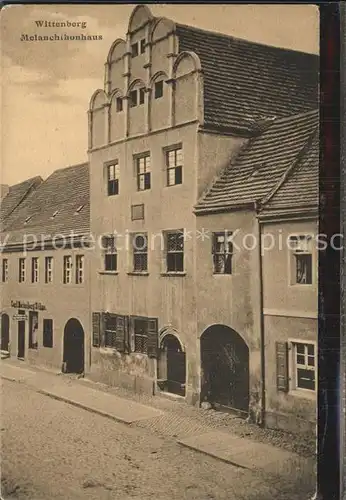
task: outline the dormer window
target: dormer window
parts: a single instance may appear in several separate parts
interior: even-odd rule
[[[75,214],[77,214],[81,211],[84,206],[85,205],[82,205],[78,206],[78,207],[75,212]]]
[[[140,42],[140,52],[141,54],[145,53],[146,40],[144,39],[143,38]]]
[[[160,81],[155,83],[155,91],[154,96],[155,94],[155,99],[161,98],[163,95],[163,81]]]
[[[26,224],[31,220],[32,216],[28,216],[25,220],[24,222],[24,226]]]
[[[51,218],[51,219],[55,218],[58,213],[58,210],[56,210],[53,214]]]
[[[131,52],[132,58],[137,57],[139,53],[138,48],[138,42],[137,42],[131,45]]]
[[[116,100],[116,111],[119,112],[123,111],[123,101],[121,97],[117,97]]]

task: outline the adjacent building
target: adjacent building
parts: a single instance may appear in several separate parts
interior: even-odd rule
[[[35,182],[35,186],[25,197],[15,196],[16,203],[11,203],[12,193],[22,191],[24,186],[11,188],[2,203],[3,210],[11,205],[2,221],[1,234],[2,251],[1,266],[1,349],[9,352],[10,356],[59,369],[81,373],[90,366],[90,354],[89,273],[88,254],[90,253],[89,236],[89,166],[84,164],[57,170],[43,182]]]

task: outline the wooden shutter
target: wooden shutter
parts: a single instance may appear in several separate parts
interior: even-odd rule
[[[288,360],[288,346],[287,342],[276,342],[276,355],[277,387],[277,391],[288,392],[289,386]]]
[[[117,350],[117,351],[122,353],[125,352],[126,346],[125,344],[126,340],[126,318],[125,316],[117,315],[116,318],[116,333],[115,346]]]
[[[106,313],[104,312],[102,312],[100,316],[100,346],[103,347],[105,346],[105,331],[106,317]]]
[[[93,312],[95,313],[92,313],[92,343],[93,347],[100,347],[101,343],[101,314],[97,312]]]
[[[129,352],[134,352],[135,350],[135,325],[134,323],[135,319],[134,317],[130,317],[128,323],[129,327],[128,328],[128,344]]]
[[[149,319],[148,320],[148,330],[147,349],[147,353],[149,357],[153,358],[157,358],[158,352],[158,320],[155,318],[151,318]]]

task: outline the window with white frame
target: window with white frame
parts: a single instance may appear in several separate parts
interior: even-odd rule
[[[147,190],[151,188],[151,162],[150,155],[148,154],[144,156],[135,159],[136,168],[137,182],[137,187],[138,191]]]
[[[148,268],[148,249],[147,234],[143,233],[138,234],[134,234],[132,237],[133,264],[133,272],[141,273],[142,272],[147,272]]]
[[[291,269],[291,284],[296,285],[311,285],[313,277],[312,275],[313,271],[312,246],[313,241],[311,235],[294,235],[289,237],[289,242]]]
[[[63,261],[63,282],[64,284],[68,284],[72,283],[72,256],[64,256]]]
[[[48,256],[46,257],[45,258],[45,283],[52,283],[53,281],[53,258],[54,257]]]
[[[107,192],[108,196],[111,196],[119,194],[119,186],[120,172],[120,168],[118,162],[114,162],[114,163],[107,165]]]
[[[33,257],[31,261],[31,279],[32,283],[37,283],[39,280],[39,260],[37,257]]]
[[[182,184],[182,179],[183,157],[183,152],[181,147],[166,151],[166,157],[167,179],[167,186],[171,186],[175,185]]]
[[[75,278],[76,285],[77,284],[82,284],[84,281],[84,255],[77,255],[76,258]]]
[[[178,273],[184,271],[184,234],[182,230],[176,231],[169,231],[165,233],[166,257],[166,272]]]
[[[8,272],[9,268],[8,259],[3,259],[2,264],[2,282],[7,282],[8,280]]]
[[[292,364],[293,368],[292,379],[294,389],[312,391],[316,391],[316,380],[317,362],[316,347],[314,343],[307,343],[294,341],[292,344],[293,363]]]
[[[232,260],[233,254],[232,233],[227,231],[222,232],[217,232],[213,233],[213,244],[212,248],[213,258],[213,270],[214,274],[232,274]]]
[[[103,239],[104,262],[104,271],[117,272],[117,257],[116,240],[115,236],[105,236]]]
[[[19,281],[20,283],[25,282],[26,274],[25,258],[19,258]]]

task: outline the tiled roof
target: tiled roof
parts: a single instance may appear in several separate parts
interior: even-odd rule
[[[8,193],[6,195],[1,201],[0,208],[0,225],[6,224],[6,219],[21,205],[28,196],[32,195],[33,191],[41,184],[42,180],[41,176],[36,176],[15,185],[9,187]]]
[[[37,236],[39,240],[42,235],[52,235],[52,237],[60,235],[69,236],[72,231],[75,235],[89,233],[90,225],[90,200],[89,177],[89,164],[72,166],[54,171],[37,189],[34,196],[30,197],[6,222],[3,229],[3,233],[10,233],[8,244],[21,242],[25,234]]]
[[[282,178],[299,160],[309,147],[318,127],[318,110],[277,120],[259,136],[248,141],[244,148],[230,164],[216,179],[198,202],[195,208],[196,213],[223,211],[234,207],[261,202],[277,185]]]
[[[311,145],[302,158],[289,173],[284,183],[274,192],[272,196],[268,197],[268,201],[264,202],[261,212],[264,215],[276,215],[292,213],[306,209],[312,209],[316,211],[318,209],[319,195],[319,134],[317,132]]]
[[[204,114],[205,126],[241,129],[251,131],[252,120],[256,121],[261,117],[282,117],[316,109],[318,105],[318,80],[319,60],[318,56],[301,52],[268,46],[183,25],[177,24],[176,31],[179,38],[179,52],[186,51],[194,52],[200,57],[204,80]]]

